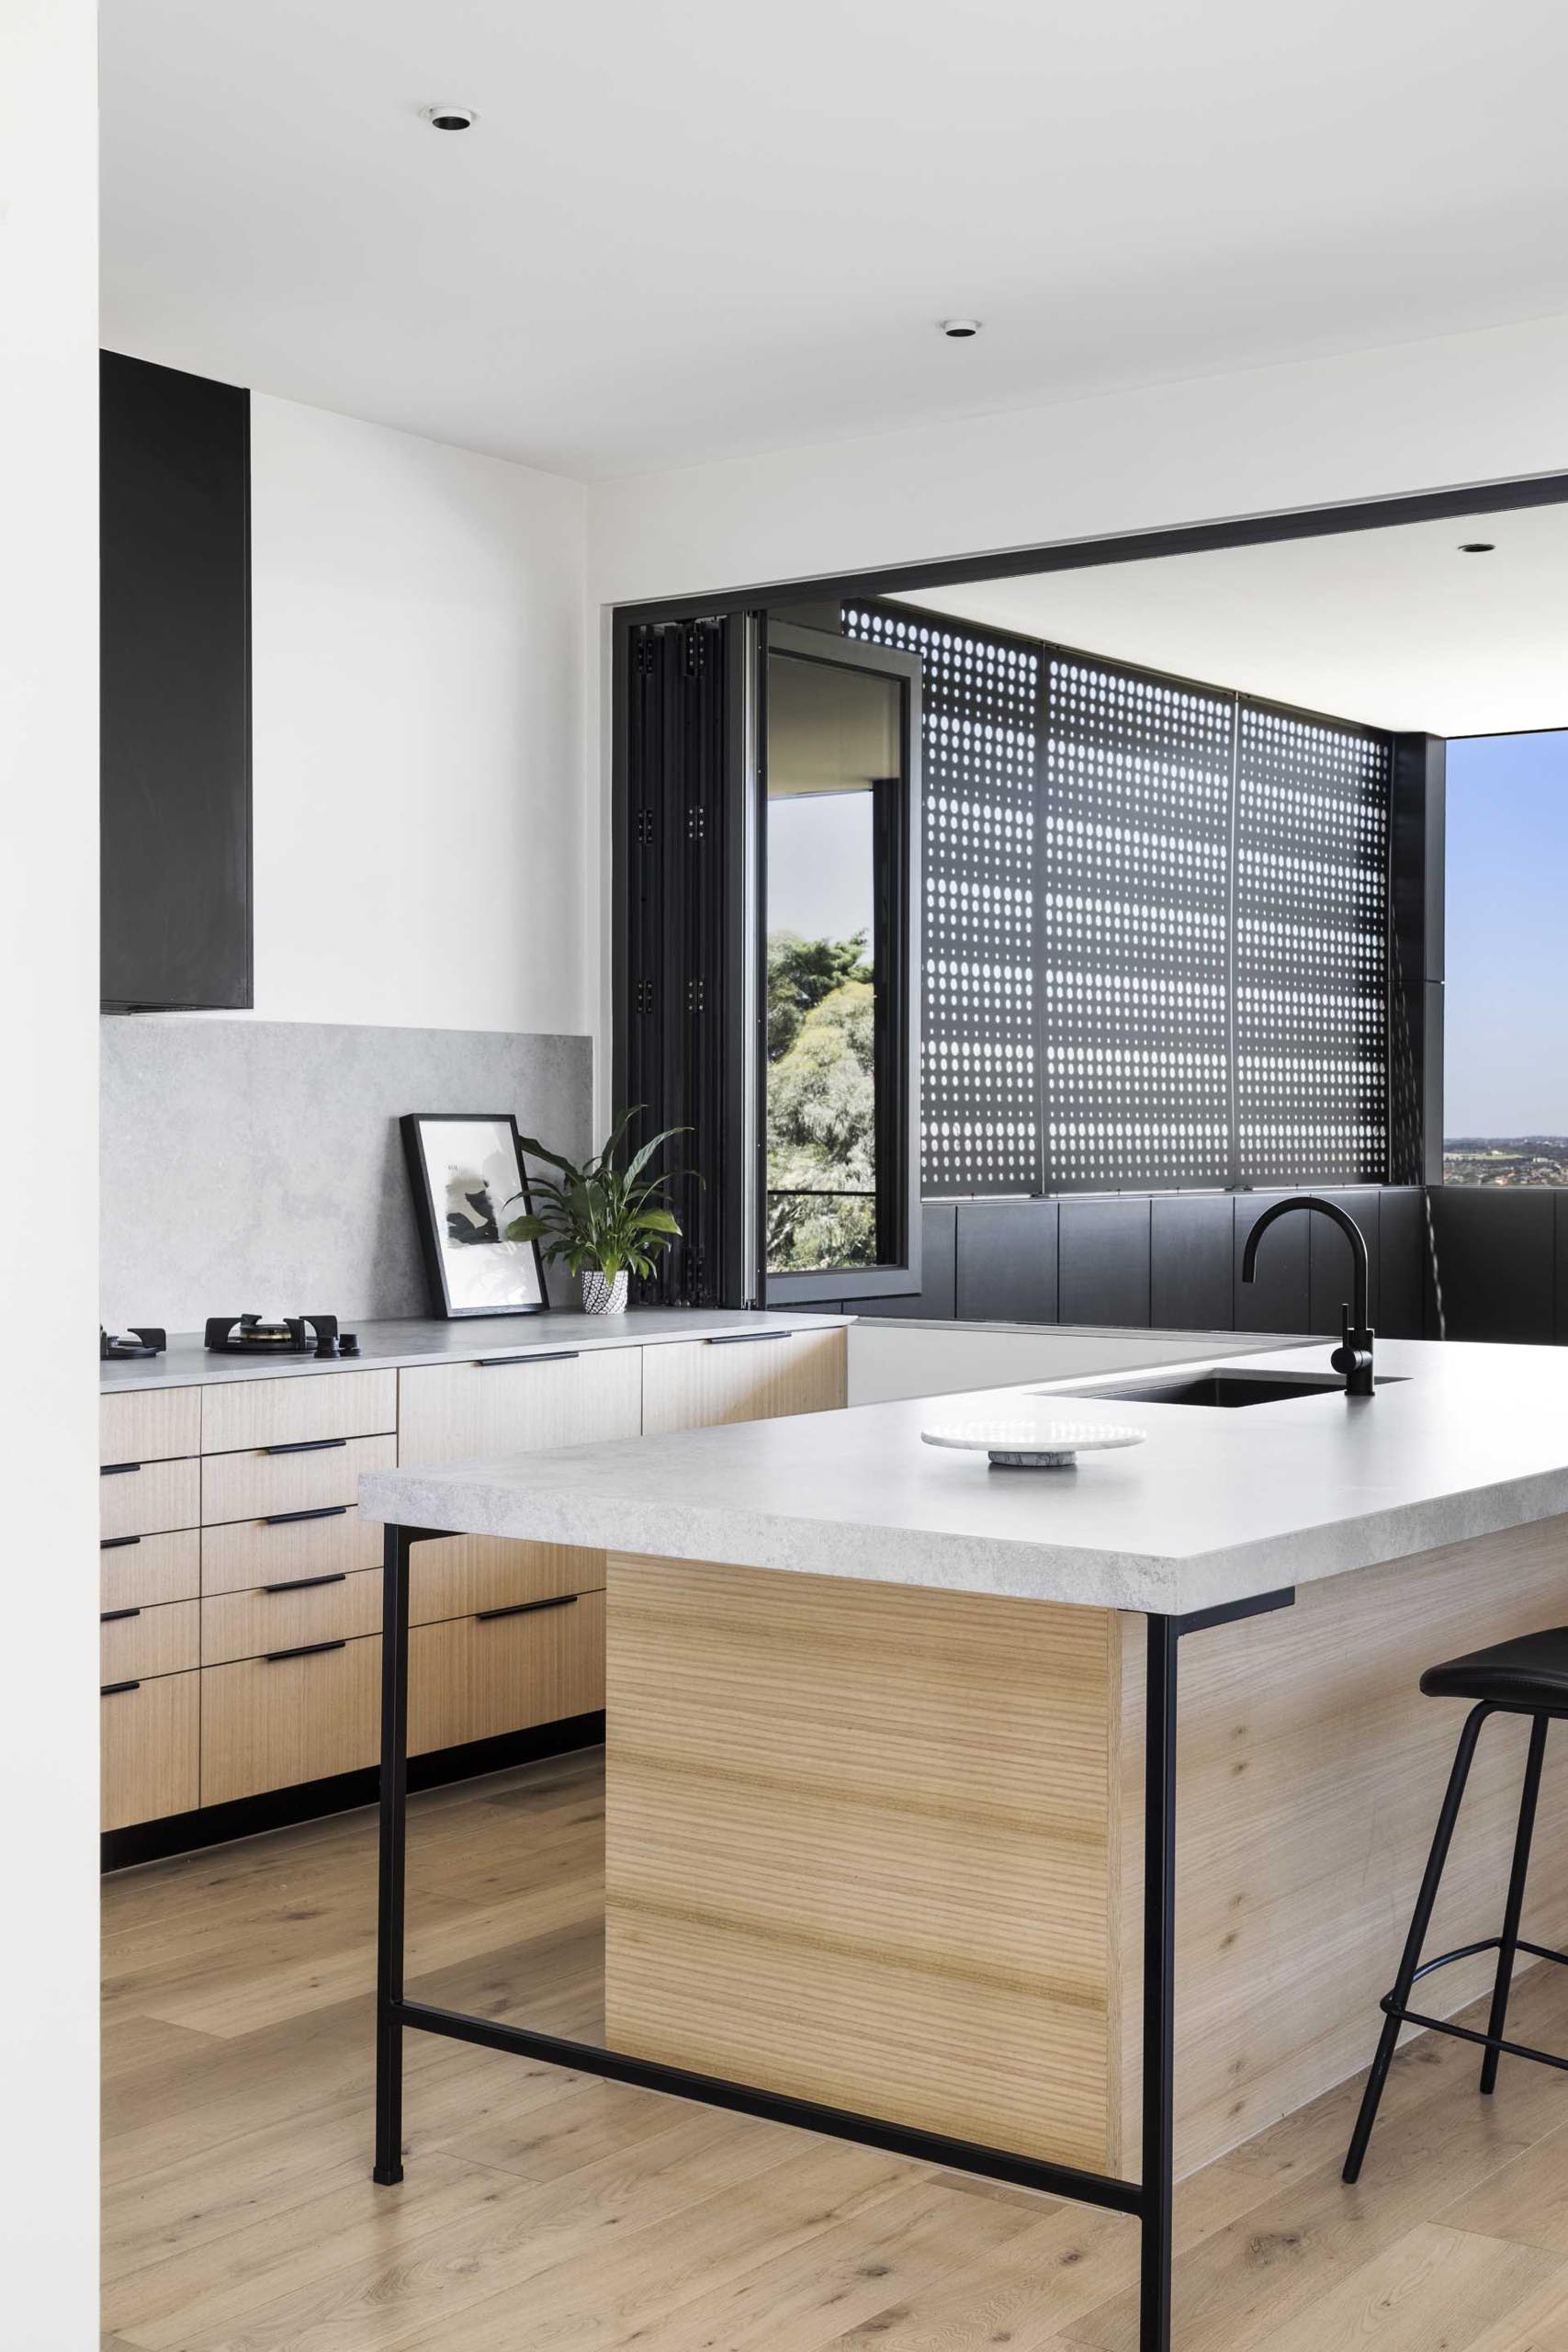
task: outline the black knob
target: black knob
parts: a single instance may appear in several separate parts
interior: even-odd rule
[[[317,1360],[335,1359],[340,1353],[340,1344],[336,1335],[323,1334],[318,1337],[314,1353]]]
[[[361,1352],[357,1334],[346,1332],[340,1334],[338,1344],[339,1352],[344,1357],[358,1357]]]

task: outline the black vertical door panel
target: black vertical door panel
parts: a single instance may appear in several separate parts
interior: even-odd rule
[[[1053,1199],[1010,1202],[964,1201],[957,1204],[957,1317],[961,1320],[1052,1324],[1057,1319],[1058,1204]]]
[[[1557,1215],[1553,1190],[1545,1187],[1513,1190],[1442,1185],[1432,1188],[1430,1195],[1449,1340],[1550,1344],[1554,1338]]]
[[[252,996],[249,458],[249,394],[242,390],[106,352],[101,358],[101,694],[102,997],[107,1009],[249,1008]]]
[[[1234,1305],[1233,1233],[1234,1207],[1231,1194],[1192,1194],[1158,1195],[1152,1203],[1151,1317],[1155,1329],[1229,1331],[1233,1327]]]
[[[665,1129],[681,1131],[654,1165],[671,1173],[671,1198],[682,1232],[638,1289],[644,1303],[701,1306],[735,1302],[741,1195],[734,1143],[741,1006],[739,957],[743,907],[730,861],[730,808],[726,785],[730,703],[725,621],[697,620],[632,630],[626,675],[626,801],[617,838],[618,1094],[637,1116],[630,1140],[634,1146]]]
[[[1424,1299],[1430,1285],[1427,1213],[1424,1194],[1417,1186],[1390,1188],[1379,1193],[1379,1261],[1375,1325],[1380,1337],[1419,1339],[1424,1336]]]
[[[1059,1253],[1059,1316],[1063,1324],[1147,1329],[1151,1319],[1151,1202],[1148,1198],[1064,1199],[1060,1204]]]

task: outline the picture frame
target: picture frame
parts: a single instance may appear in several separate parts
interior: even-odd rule
[[[516,1121],[512,1114],[407,1114],[400,1120],[434,1316],[447,1319],[548,1312],[542,1260],[536,1242],[506,1241],[504,1226],[532,1209]]]

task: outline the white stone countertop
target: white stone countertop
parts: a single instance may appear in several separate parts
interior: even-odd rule
[[[276,1357],[206,1351],[201,1334],[171,1334],[165,1353],[156,1358],[100,1362],[102,1392],[209,1385],[231,1381],[413,1367],[551,1352],[675,1342],[740,1332],[844,1326],[853,1317],[805,1311],[635,1307],[615,1317],[554,1309],[536,1315],[382,1321],[341,1319],[361,1340],[358,1357],[319,1360],[310,1354]]]
[[[1233,1410],[1073,1395],[1065,1415],[1144,1428],[1147,1442],[1125,1451],[1085,1454],[1071,1471],[993,1471],[983,1455],[938,1451],[920,1442],[922,1426],[966,1412],[1016,1410],[1021,1398],[1122,1385],[1136,1374],[1116,1374],[544,1452],[504,1462],[380,1473],[362,1479],[359,1509],[366,1519],[816,1574],[1177,1614],[1249,1598],[1568,1511],[1568,1350],[1387,1340],[1378,1345],[1379,1394],[1359,1401],[1334,1391]],[[1331,1342],[1247,1353],[1245,1370],[1327,1374]],[[1188,1377],[1194,1366],[1151,1365],[1148,1378]],[[1564,1617],[1568,1620],[1568,1540],[1564,1543]]]

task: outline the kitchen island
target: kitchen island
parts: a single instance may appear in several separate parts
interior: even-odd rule
[[[606,2073],[834,2130],[1135,2212],[1145,2226],[1144,2345],[1168,2341],[1170,2182],[1367,2063],[1435,1814],[1459,1710],[1416,1695],[1424,1665],[1568,1616],[1568,1361],[1552,1351],[1405,1344],[1380,1350],[1378,1393],[1353,1401],[1326,1386],[1326,1348],[1248,1355],[1248,1375],[1278,1374],[1284,1395],[1238,1410],[1117,1393],[1129,1375],[1057,1385],[1061,1410],[1084,1424],[1136,1423],[1147,1442],[1060,1472],[1009,1473],[920,1443],[929,1422],[1018,1407],[1024,1391],[901,1403],[366,1479],[361,1511],[389,1523],[386,1627],[398,1625],[413,1541],[456,1530],[606,1548],[608,1634]],[[411,2025],[585,2064],[579,2048],[403,1999],[399,1720],[407,1704],[406,1644],[387,1640],[379,2178],[399,2177],[400,2037]],[[1433,1935],[1443,1947],[1496,1932],[1523,1758],[1523,1724],[1489,1725]],[[1541,1840],[1527,1931],[1558,1944],[1568,1928],[1568,1866]],[[1482,1958],[1433,1982],[1450,2012],[1483,1988]],[[1561,1758],[1551,1758],[1544,1804],[1562,1799]]]

